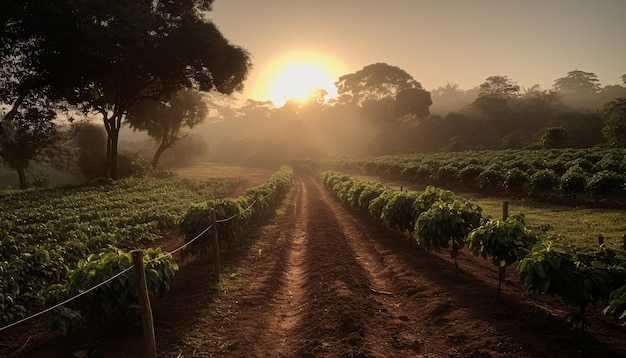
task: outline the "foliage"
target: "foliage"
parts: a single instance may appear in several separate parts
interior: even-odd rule
[[[152,168],[148,162],[138,153],[134,153],[126,151],[124,151],[119,154],[118,159],[118,178],[123,179],[132,177],[141,178],[145,178],[149,176],[152,172]]]
[[[543,147],[548,149],[555,148],[566,148],[568,145],[570,140],[570,136],[568,132],[565,128],[561,127],[551,127],[546,129],[540,140]]]
[[[413,77],[400,68],[383,63],[376,63],[364,67],[364,68],[354,73],[344,75],[339,78],[336,84],[340,102],[344,103],[361,104],[369,100],[379,100],[385,97],[395,98],[397,94],[404,90],[413,89],[421,89],[422,87],[420,83],[413,79]]]
[[[626,181],[624,175],[607,170],[603,170],[593,175],[589,180],[587,184],[587,190],[593,197],[602,197],[617,194],[623,194],[625,190],[624,186]]]
[[[73,140],[78,152],[78,156],[77,160],[78,166],[83,176],[90,179],[101,177],[105,175],[106,164],[105,160],[106,154],[106,133],[103,127],[90,122],[72,124],[71,132]]]
[[[519,94],[520,88],[516,83],[516,82],[510,79],[506,76],[489,76],[478,88],[478,93],[479,97],[490,97],[502,99],[507,99],[515,96]]]
[[[599,301],[609,302],[611,292],[623,285],[626,277],[624,264],[626,259],[625,252],[609,249],[603,246],[599,247],[575,247],[557,244],[550,241],[545,241],[537,244],[532,248],[530,255],[523,259],[520,268],[522,284],[527,290],[535,294],[543,293],[560,296],[567,305],[579,308],[579,312],[571,318],[573,322],[582,322],[584,331],[586,329],[585,310],[590,303],[594,304]]]
[[[530,184],[531,190],[535,193],[548,193],[553,191],[558,185],[559,179],[554,170],[548,169],[542,169],[533,174],[530,178]]]
[[[594,73],[587,72],[579,70],[574,70],[568,72],[566,77],[556,79],[553,86],[556,91],[562,93],[586,93],[586,94],[598,92],[600,88],[599,81]]]
[[[613,318],[615,322],[622,326],[626,326],[626,284],[611,292],[609,296],[609,302],[608,306],[604,308],[603,312]],[[626,267],[623,268],[626,269]]]
[[[54,163],[63,163],[63,153],[60,148],[61,133],[54,121],[57,115],[54,107],[46,100],[26,100],[21,104],[22,108],[14,111],[12,115],[5,114],[0,121],[0,160],[12,169],[17,171],[21,188],[23,189],[27,187],[26,172],[33,161],[44,161]]]
[[[589,149],[558,149],[520,150],[445,152],[424,154],[396,155],[355,159],[339,159],[323,161],[321,166],[368,175],[414,182],[429,185],[445,185],[453,188],[457,185],[485,192],[505,190],[509,192],[533,197],[551,195],[576,196],[580,200],[600,199],[609,197],[620,198],[626,193],[619,189],[619,173],[626,172],[626,150],[616,148],[610,149],[597,147]],[[583,180],[586,184],[597,173],[593,186],[586,185],[580,190]],[[607,190],[602,189],[595,182],[603,183],[607,182]],[[453,167],[458,169],[458,182],[453,180],[455,171]],[[616,179],[609,185],[608,176]],[[615,173],[597,174],[605,170]],[[442,175],[449,171],[452,176]]]
[[[559,188],[560,192],[567,196],[573,196],[578,195],[583,193],[587,184],[588,178],[584,170],[578,165],[574,165],[568,169],[566,173],[561,177],[560,182]]]
[[[56,310],[53,322],[53,328],[64,334],[69,333],[79,323],[91,325],[98,325],[113,317],[125,317],[137,311],[137,289],[132,269],[66,305],[63,310]],[[132,253],[114,248],[110,248],[100,253],[88,255],[85,259],[79,261],[76,269],[72,271],[67,288],[64,291],[69,298],[92,288],[128,268],[132,265]],[[164,295],[169,289],[169,281],[179,267],[169,253],[163,253],[160,248],[155,249],[147,249],[144,254],[144,259],[147,289],[150,295],[157,297]],[[55,294],[61,295],[60,291]]]
[[[284,166],[271,176],[267,182],[257,187],[252,188],[246,191],[242,197],[217,200],[211,200],[190,206],[178,223],[179,231],[183,234],[188,245],[182,255],[205,255],[211,248],[211,242],[207,239],[212,231],[208,229],[213,225],[217,225],[217,232],[221,247],[227,246],[232,247],[249,229],[251,223],[267,216],[274,210],[291,186],[293,172],[290,167]],[[211,222],[211,213],[214,209],[217,223]]]
[[[186,136],[180,131],[186,127],[191,129],[202,122],[208,113],[208,106],[198,91],[187,89],[183,89],[171,96],[168,101],[143,100],[136,103],[130,110],[126,118],[134,130],[144,130],[158,143],[158,147],[153,157],[151,164],[153,168],[157,167],[160,157],[164,151],[175,146],[178,141],[182,140]]]
[[[428,249],[448,248],[451,241],[451,257],[456,260],[459,250],[463,247],[465,243],[464,239],[473,229],[479,226],[482,218],[481,213],[482,209],[468,201],[462,200],[454,200],[450,201],[437,201],[433,203],[428,210],[420,214],[415,223],[415,232],[420,243]]]
[[[505,278],[506,268],[514,263],[519,261],[529,254],[533,245],[537,243],[538,239],[537,235],[526,228],[522,221],[520,221],[513,217],[510,217],[503,221],[499,220],[490,220],[470,232],[467,237],[466,241],[470,250],[474,256],[480,256],[484,258],[490,257],[493,263],[498,269],[498,298],[500,292],[501,284]]]
[[[69,280],[69,273],[76,268],[79,261],[92,254],[97,255],[112,245],[126,251],[143,247],[161,239],[165,232],[175,229],[177,220],[183,215],[190,202],[224,196],[232,185],[230,181],[222,179],[198,181],[176,178],[162,179],[130,179],[113,182],[105,180],[73,187],[0,192],[0,324],[11,322],[41,307],[45,302],[54,301],[54,293],[48,288],[58,284],[64,287]]]
[[[601,112],[604,119],[603,133],[609,145],[616,147],[626,147],[626,98],[619,98],[607,103],[602,107]]]
[[[414,192],[397,191],[392,194],[382,210],[381,219],[389,228],[401,231],[407,231],[412,234],[415,224],[415,219],[413,209],[415,203],[418,198],[418,194]]]
[[[245,50],[229,43],[223,36],[216,25],[203,15],[211,9],[212,1],[198,0],[175,2],[158,2],[144,1],[125,4],[105,4],[97,0],[63,3],[25,0],[21,6],[11,7],[7,19],[14,20],[8,37],[18,34],[17,44],[34,44],[33,49],[26,54],[35,57],[22,66],[34,72],[45,73],[44,83],[52,97],[100,114],[108,136],[107,155],[111,178],[117,179],[117,146],[121,127],[127,112],[140,99],[166,97],[182,88],[196,88],[203,92],[213,90],[228,94],[241,89],[250,67],[249,56]]]

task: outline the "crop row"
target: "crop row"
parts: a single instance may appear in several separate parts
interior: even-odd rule
[[[566,304],[579,308],[578,315],[573,315],[584,326],[586,322],[584,316],[585,309],[591,303],[604,302],[604,313],[612,316],[620,325],[626,325],[626,252],[605,247],[577,247],[559,244],[543,239],[540,234],[527,229],[524,224],[523,215],[497,220],[483,218],[479,207],[454,195],[451,191],[430,187],[420,193],[389,188],[379,183],[356,180],[345,174],[325,170],[320,176],[322,183],[342,201],[358,211],[367,213],[393,230],[408,231],[411,238],[427,249],[450,248],[456,266],[456,258],[460,249],[467,245],[473,255],[491,259],[499,272],[498,294],[505,275],[505,269],[515,263],[519,263],[523,287],[531,293],[558,295]]]
[[[189,255],[206,254],[210,249],[211,240],[199,240],[191,242],[195,237],[211,224],[211,211],[215,210],[216,220],[221,221],[217,227],[220,247],[233,247],[249,229],[252,223],[257,222],[271,214],[284,197],[291,186],[293,173],[292,168],[284,166],[269,178],[267,182],[259,186],[248,189],[243,195],[237,198],[211,200],[190,206],[180,222],[179,227],[180,231],[184,236],[186,241],[191,243],[182,254]]]
[[[442,186],[458,186],[484,191],[499,191],[527,195],[556,195],[597,199],[607,197],[626,195],[626,149],[609,149],[593,148],[588,149],[516,150],[494,151],[476,151],[445,153],[398,155],[371,158],[330,160],[322,164],[328,168],[345,172],[353,172],[382,177],[406,180]]]
[[[68,188],[41,189],[22,191],[5,191],[0,194],[0,324],[14,321],[43,306],[69,285],[72,273],[79,267],[81,260],[98,255],[114,247],[128,251],[160,239],[166,230],[175,230],[178,221],[192,202],[225,196],[233,182],[224,179],[200,181],[172,178],[160,180],[131,179],[114,182],[106,182]]]

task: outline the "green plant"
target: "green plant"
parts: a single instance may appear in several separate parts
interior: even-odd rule
[[[522,259],[529,253],[531,248],[538,240],[537,234],[527,229],[523,223],[515,218],[509,217],[505,221],[497,220],[490,220],[479,227],[471,231],[467,237],[466,241],[470,250],[474,256],[480,256],[484,258],[490,257],[493,263],[498,269],[498,281],[497,300],[499,297],[502,283],[506,276],[506,268],[512,264]]]
[[[448,248],[451,242],[451,256],[455,263],[455,267],[458,275],[458,266],[456,261],[459,250],[463,247],[465,243],[464,239],[473,229],[479,226],[482,218],[481,213],[482,209],[469,201],[459,200],[451,201],[437,201],[426,211],[420,214],[416,221],[414,232],[417,234],[419,242],[428,249]]]
[[[573,324],[582,323],[583,338],[587,331],[587,322],[585,316],[586,309],[590,303],[594,304],[600,300],[608,302],[612,291],[624,284],[624,267],[625,257],[624,252],[601,247],[579,247],[557,244],[547,240],[534,245],[529,256],[523,259],[520,268],[522,284],[530,292],[537,294],[544,293],[561,297],[566,304],[578,308],[578,312],[570,315],[567,320]],[[617,312],[619,295],[615,294],[615,303],[613,312]]]
[[[137,286],[132,271],[127,270],[132,264],[132,254],[112,247],[102,253],[89,255],[86,259],[80,261],[77,267],[71,274],[68,286],[60,291],[56,285],[49,290],[56,290],[56,296],[65,293],[69,298],[99,285],[98,287],[72,301],[63,308],[54,311],[53,328],[64,334],[68,333],[74,328],[92,325],[97,325],[114,317],[124,317],[137,311]],[[143,257],[144,261],[147,287],[149,294],[155,296],[161,296],[169,290],[169,282],[178,266],[169,253],[162,252],[160,248],[146,250]],[[100,286],[99,284],[120,273],[124,273]]]

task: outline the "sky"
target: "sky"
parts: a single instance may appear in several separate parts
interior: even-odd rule
[[[578,70],[595,73],[602,85],[621,84],[620,76],[626,73],[626,20],[626,0],[316,0],[216,0],[209,16],[229,41],[249,51],[253,66],[239,99],[269,100],[280,77],[290,77],[280,70],[289,67],[290,63],[307,59],[335,81],[341,75],[355,72],[370,64],[382,62],[404,69],[428,91],[454,82],[465,90],[478,86],[489,76],[498,75],[507,76],[525,89],[538,83],[542,89],[550,89],[555,79],[565,77],[569,71]],[[324,77],[311,72],[311,77]]]

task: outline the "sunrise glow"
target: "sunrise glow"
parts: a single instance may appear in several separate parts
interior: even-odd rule
[[[327,92],[326,100],[337,97],[335,83],[338,77],[349,72],[348,68],[340,61],[327,54],[310,50],[299,50],[286,53],[274,59],[263,69],[256,83],[257,97],[272,101],[276,107],[282,107],[287,100],[304,101],[319,88]]]

